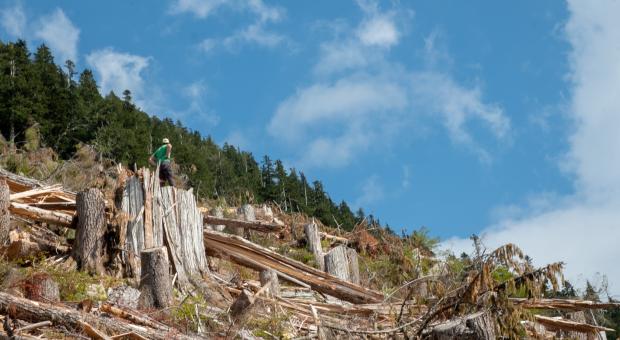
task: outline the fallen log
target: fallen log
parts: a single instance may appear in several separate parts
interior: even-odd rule
[[[270,223],[262,221],[248,221],[237,219],[233,219],[218,217],[210,215],[205,215],[203,222],[207,224],[214,225],[224,225],[232,230],[248,229],[266,233],[279,232],[283,230],[283,226],[274,223]]]
[[[69,227],[72,225],[73,216],[62,212],[52,211],[47,210],[28,205],[23,203],[11,202],[9,210],[13,214],[35,221],[53,224]]]
[[[592,309],[603,309],[620,308],[620,303],[616,302],[598,302],[586,300],[560,299],[538,299],[516,298],[510,298],[509,300],[514,304],[530,309],[556,309],[576,311]]]
[[[111,338],[106,335],[106,334],[83,321],[78,321],[79,325],[81,326],[83,330],[91,339],[96,340],[110,340]]]
[[[9,294],[0,292],[0,312],[5,314],[11,312],[15,318],[35,322],[46,321],[50,321],[55,324],[75,328],[81,328],[79,321],[83,321],[89,324],[96,325],[99,329],[108,333],[125,333],[134,332],[143,337],[151,339],[169,339],[173,337],[180,339],[191,339],[191,337],[176,333],[172,330],[166,333],[160,329],[156,329],[136,326],[121,319],[117,319],[109,318],[66,308],[66,307],[39,302],[13,296]]]
[[[205,247],[209,255],[223,258],[259,271],[266,269],[274,269],[281,278],[290,281],[287,276],[310,286],[314,290],[353,303],[375,303],[382,302],[384,297],[381,293],[337,278],[322,271],[291,259],[239,237],[213,231],[205,230],[204,236]]]
[[[0,169],[0,177],[5,179],[9,187],[11,192],[16,193],[28,191],[28,190],[45,188],[48,185],[43,182],[27,177],[18,175],[10,172],[1,168]],[[56,201],[75,202],[76,197],[76,193],[71,191],[61,188],[55,192],[54,197],[47,199],[50,201]]]
[[[544,326],[548,329],[582,333],[595,334],[602,331],[607,331],[612,332],[616,330],[610,328],[572,321],[559,318],[550,317],[538,315],[534,316],[536,322]]]
[[[100,308],[101,311],[105,312],[123,319],[125,319],[139,325],[155,329],[162,331],[169,332],[171,329],[167,326],[151,319],[117,307],[110,305],[112,304],[104,303]]]

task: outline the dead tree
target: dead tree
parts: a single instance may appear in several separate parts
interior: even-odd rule
[[[325,262],[325,270],[330,274],[343,280],[351,282],[350,272],[346,246],[341,245],[332,249],[324,256]]]
[[[306,237],[308,250],[314,254],[315,260],[317,267],[321,270],[325,270],[324,254],[322,250],[321,241],[317,224],[313,222],[304,226],[304,229]]]
[[[143,308],[164,308],[168,307],[172,298],[172,290],[169,272],[169,265],[167,251],[166,247],[156,247],[143,250],[141,253],[141,273],[140,290],[141,292],[139,305]]]
[[[97,189],[92,188],[88,190],[78,193],[76,200],[78,221],[77,232],[75,242],[73,255],[82,270],[86,270],[92,273],[100,274],[104,272],[103,262],[104,248],[104,234],[106,230],[105,213],[105,203],[103,194]]]
[[[10,214],[9,210],[10,204],[10,191],[8,186],[5,180],[0,180],[0,245],[7,245],[8,237],[10,229]]]
[[[278,280],[277,273],[275,270],[262,270],[259,275],[260,279],[261,286],[269,285],[265,293],[272,296],[280,296],[280,288]]]

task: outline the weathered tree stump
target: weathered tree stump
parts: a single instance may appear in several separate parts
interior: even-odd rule
[[[56,302],[60,301],[60,297],[59,286],[50,276],[44,273],[40,273],[32,276],[25,282],[24,293],[25,291],[25,297],[31,300],[41,301],[46,302]]]
[[[275,270],[264,270],[260,272],[260,282],[262,286],[268,285],[269,286],[266,291],[266,294],[273,296],[280,296],[280,288],[277,274]]]
[[[325,271],[334,276],[347,281],[351,281],[349,263],[347,253],[347,249],[345,245],[341,245],[336,247],[331,250],[324,256],[325,262]]]
[[[431,328],[424,337],[425,339],[434,340],[443,340],[460,339],[469,340],[496,339],[495,325],[491,316],[485,312],[479,312],[468,315],[447,321]]]
[[[224,218],[224,213],[222,207],[219,207],[219,206],[210,210],[209,214],[216,217],[220,218]],[[225,231],[223,230],[227,227],[224,225],[209,225],[212,229],[217,231],[220,232]]]
[[[97,189],[92,188],[77,194],[76,203],[78,223],[73,255],[78,264],[80,269],[99,274],[104,272],[103,260],[104,252],[104,234],[106,230],[105,213],[105,203],[103,194]]]
[[[8,237],[10,230],[10,214],[9,210],[10,204],[10,190],[5,180],[0,180],[0,246],[6,245],[8,241]]]
[[[120,208],[126,215],[126,224],[121,226],[120,237],[120,247],[124,250],[122,253],[122,261],[126,277],[140,278],[140,253],[144,246],[144,194],[142,184],[137,176],[132,176],[125,181],[125,186],[121,192],[122,196],[117,198],[120,204]]]
[[[351,248],[347,248],[347,255],[348,259],[349,269],[350,282],[360,285],[360,275],[359,268],[358,255],[355,249]]]
[[[245,289],[243,289],[237,299],[233,303],[230,308],[230,315],[235,319],[239,319],[246,315],[249,310],[254,303],[255,300],[251,292]]]
[[[141,253],[141,265],[140,296],[139,305],[143,308],[164,308],[168,307],[172,299],[172,290],[169,269],[169,265],[167,251],[166,247],[156,247],[143,250]]]
[[[306,237],[308,250],[314,254],[315,260],[317,267],[321,270],[325,270],[325,263],[324,256],[321,244],[321,241],[317,224],[313,223],[305,224],[304,229]]]
[[[256,220],[254,207],[253,206],[249,204],[244,204],[246,205],[242,205],[238,210],[238,213],[243,220],[248,221],[254,221]],[[245,236],[245,229],[240,227],[234,227],[230,229],[232,233],[238,236],[244,237]]]

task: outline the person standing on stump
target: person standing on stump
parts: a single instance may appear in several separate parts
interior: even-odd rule
[[[172,146],[167,138],[163,138],[163,145],[158,148],[149,158],[149,163],[155,166],[159,165],[159,177],[162,182],[167,182],[170,186],[174,186],[173,176],[171,164],[171,154]]]

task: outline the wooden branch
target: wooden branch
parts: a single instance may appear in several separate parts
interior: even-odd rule
[[[331,240],[336,242],[340,242],[346,244],[347,244],[351,241],[350,240],[344,237],[337,236],[333,235],[323,232],[319,232],[319,234],[321,237],[322,238]]]
[[[16,333],[33,330],[39,328],[49,326],[53,325],[52,324],[52,322],[48,320],[49,321],[37,322],[39,323],[30,324],[26,326],[16,329],[15,332]]]
[[[27,204],[19,203],[15,202],[11,202],[11,205],[9,209],[11,213],[31,220],[36,221],[59,225],[69,227],[72,225],[73,216],[68,214],[54,211],[50,211],[43,209],[34,207]]]
[[[529,309],[552,309],[573,310],[575,311],[593,309],[603,309],[620,308],[620,303],[616,302],[608,302],[608,303],[585,300],[559,299],[537,299],[515,298],[508,299],[513,303]]]
[[[60,185],[54,185],[52,186],[48,186],[41,188],[36,188],[29,190],[21,192],[18,192],[10,195],[10,200],[13,201],[18,200],[29,197],[36,196],[57,191],[62,190],[62,186]]]
[[[111,340],[111,338],[109,337],[104,333],[99,330],[96,329],[84,321],[78,320],[78,324],[82,327],[83,330],[91,339],[96,340]]]
[[[590,325],[585,323],[581,323],[568,320],[544,316],[539,315],[535,315],[535,321],[550,329],[576,332],[585,333],[597,333],[601,331],[607,331],[611,332],[616,331],[613,329],[600,326]]]
[[[119,308],[105,302],[100,308],[100,310],[113,315],[130,321],[133,323],[145,326],[163,331],[169,331],[170,328],[162,324],[148,318],[138,315],[126,310]]]
[[[126,332],[128,333],[124,333],[120,334],[110,337],[112,340],[121,339],[127,338],[135,340],[148,340],[148,339],[137,334],[133,332]]]
[[[354,303],[377,303],[383,301],[383,294],[337,278],[326,273],[284,256],[239,237],[213,231],[205,230],[204,235],[205,248],[210,255],[220,257],[257,270],[272,269],[311,286],[313,290],[326,294]]]
[[[279,232],[283,230],[283,226],[278,224],[261,221],[248,221],[236,219],[223,218],[210,215],[205,215],[203,219],[204,223],[214,225],[224,225],[230,228],[241,228],[255,230],[261,232],[268,233],[275,232]]]

